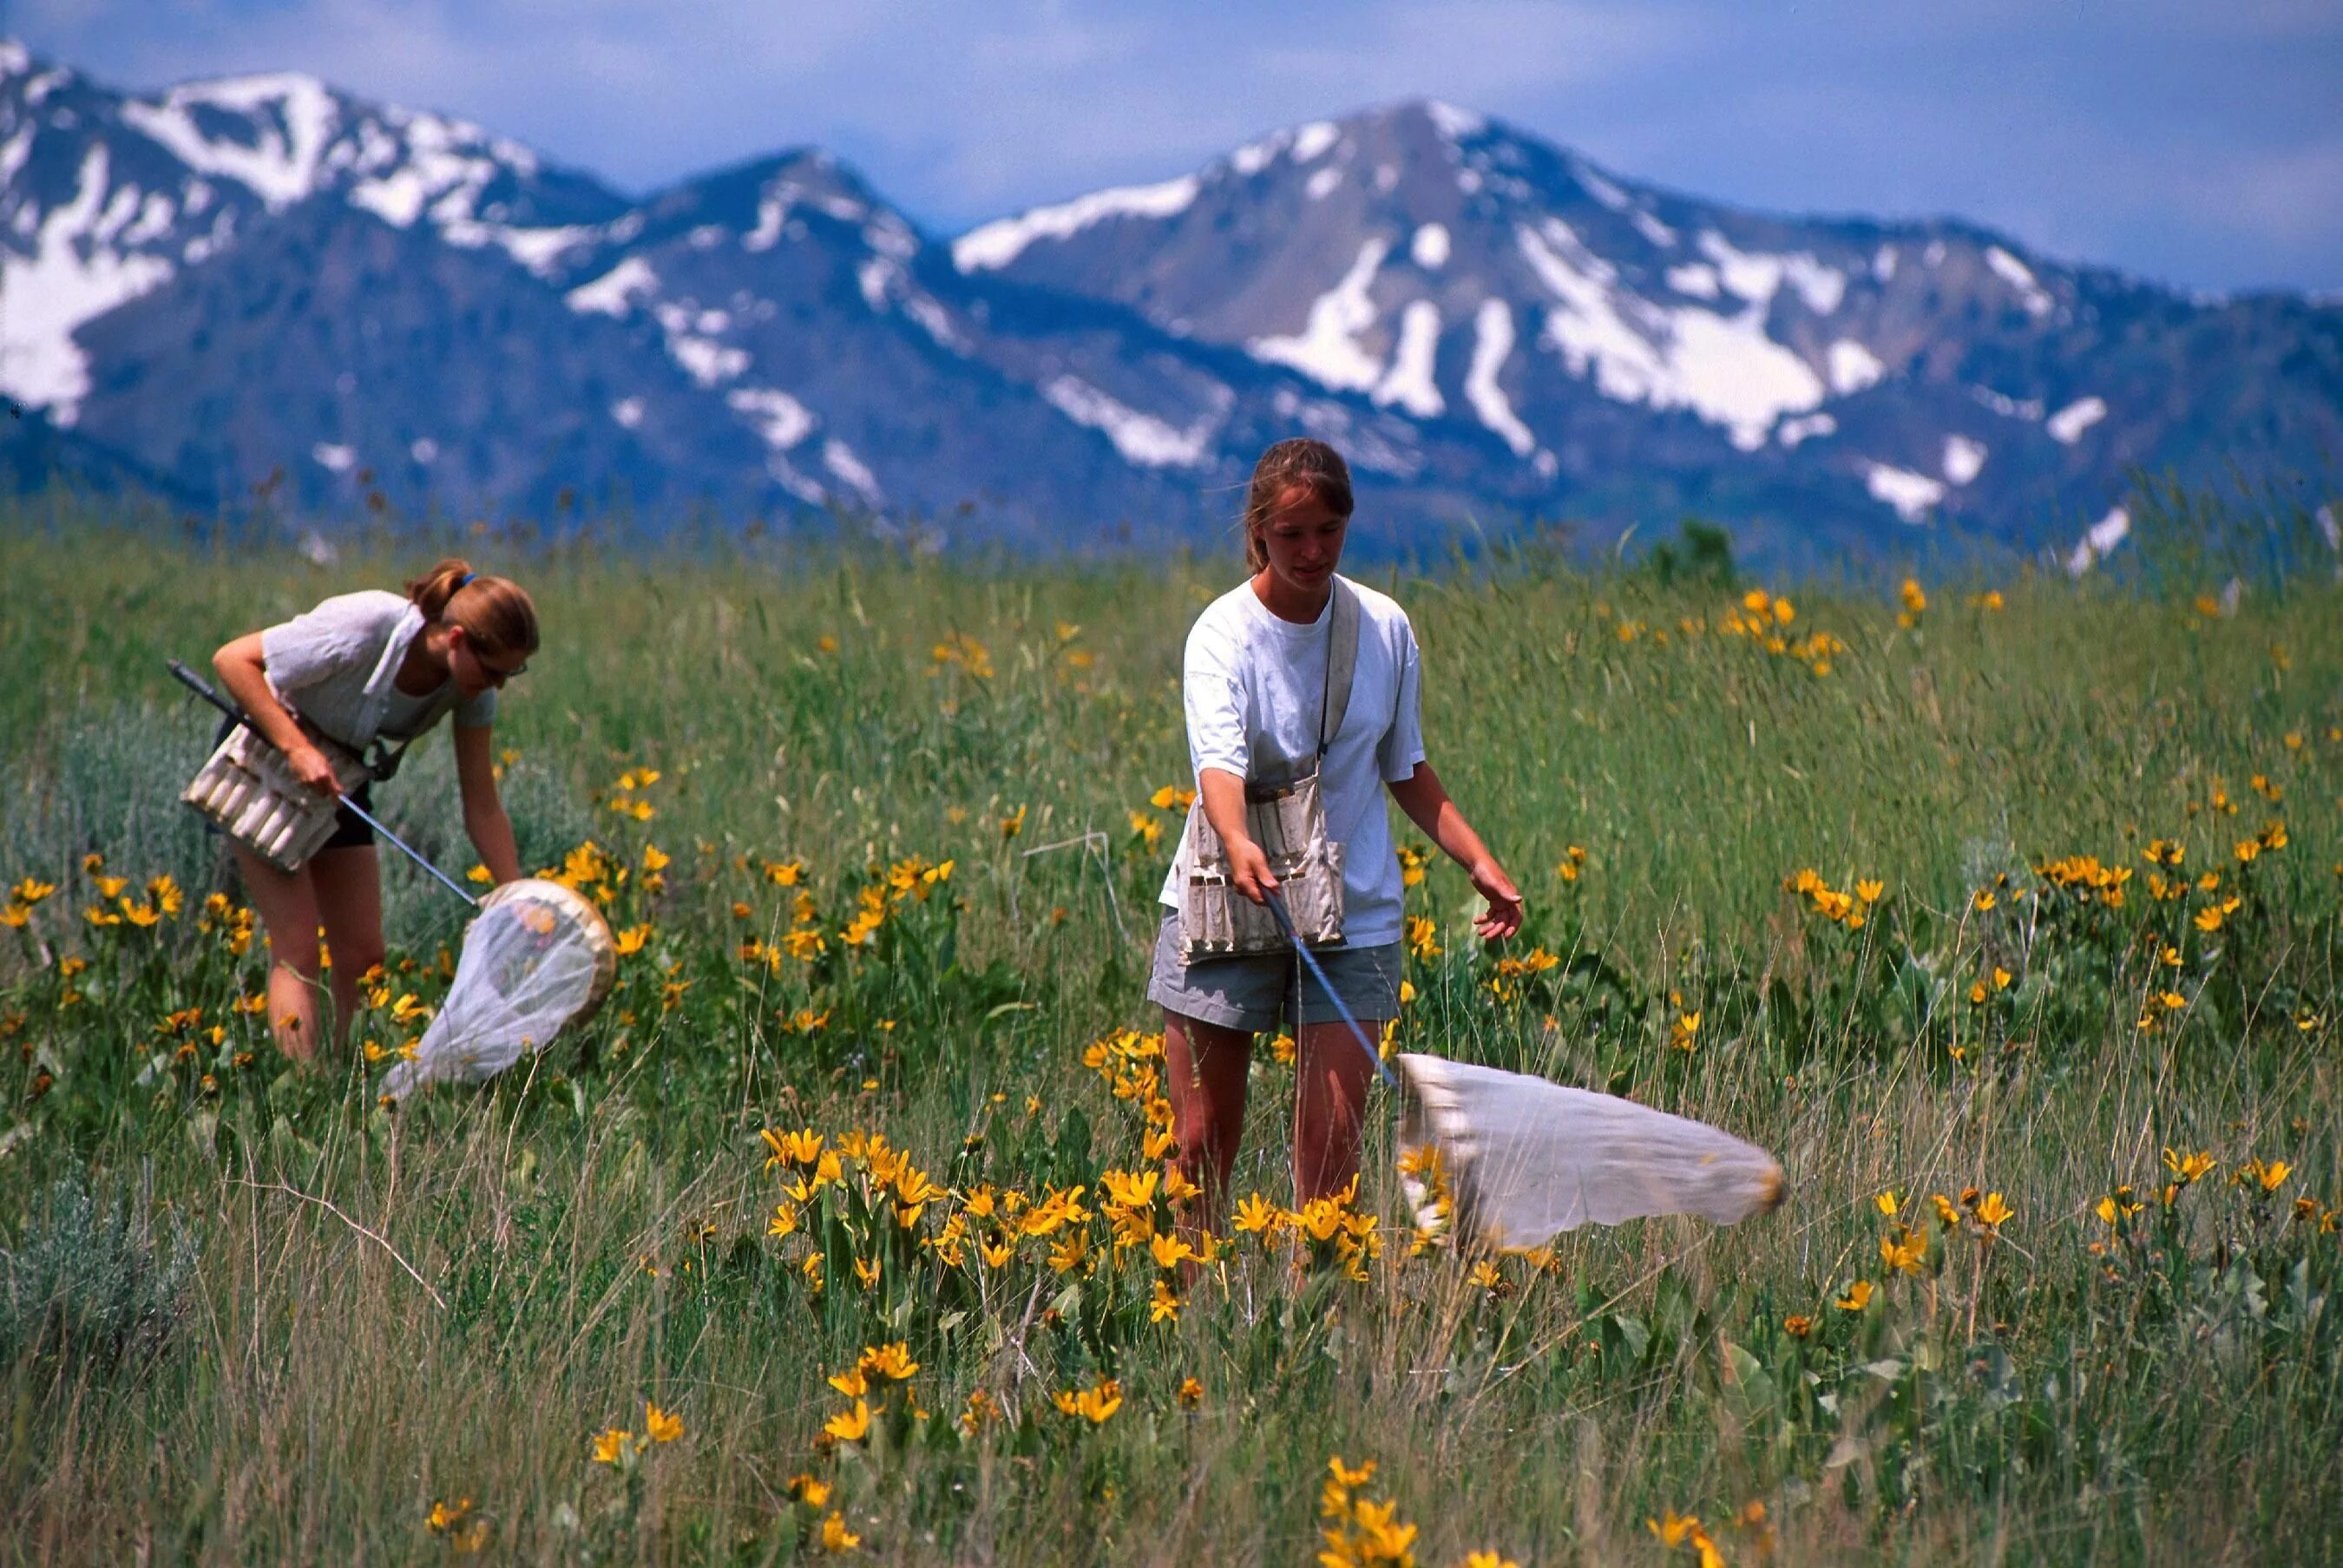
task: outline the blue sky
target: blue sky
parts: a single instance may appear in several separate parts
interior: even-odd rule
[[[633,190],[784,146],[820,143],[860,166],[879,189],[939,233],[1099,186],[1168,177],[1269,128],[1404,97],[1437,96],[1499,116],[1635,177],[1766,209],[1973,217],[2056,256],[2107,263],[2187,287],[2343,289],[2343,5],[2334,0],[1363,0],[1265,5],[1228,0],[0,0],[0,30],[119,85],[148,88],[191,76],[271,69],[304,70],[369,96],[458,113]]]

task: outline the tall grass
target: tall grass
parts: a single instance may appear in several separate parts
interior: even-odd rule
[[[1143,966],[1177,818],[1149,797],[1185,774],[1176,674],[1186,624],[1234,575],[1222,564],[984,571],[872,552],[630,558],[582,546],[504,560],[539,598],[548,645],[501,706],[508,789],[532,864],[596,839],[615,924],[649,930],[597,1021],[495,1087],[380,1109],[366,1061],[288,1071],[241,1012],[262,958],[197,927],[222,868],[169,799],[211,732],[160,664],[424,561],[5,541],[5,873],[55,883],[0,959],[0,1207],[19,1251],[42,1244],[50,1182],[63,1170],[169,1209],[200,1249],[164,1351],[120,1367],[26,1350],[5,1371],[0,1532],[17,1561],[424,1560],[475,1544],[501,1561],[769,1562],[819,1552],[829,1515],[897,1562],[1312,1561],[1328,1459],[1368,1460],[1427,1564],[1489,1547],[1523,1563],[1687,1558],[1644,1524],[1687,1513],[1729,1561],[2256,1561],[2334,1557],[2315,1524],[2343,1508],[2334,1289],[2343,655],[2333,586],[2297,577],[2207,614],[2188,582],[2155,595],[2036,578],[1931,588],[1924,611],[1851,589],[1752,611],[1742,590],[1522,562],[1437,578],[1390,578],[1423,642],[1432,758],[1531,898],[1532,925],[1503,956],[1477,950],[1463,879],[1438,866],[1408,896],[1442,950],[1413,956],[1402,1046],[1546,1072],[1718,1122],[1777,1151],[1792,1181],[1784,1210],[1728,1231],[1677,1220],[1575,1233],[1534,1258],[1409,1252],[1382,1099],[1362,1206],[1384,1226],[1363,1284],[1244,1236],[1169,1322],[1149,1322],[1146,1250],[1060,1273],[1041,1237],[997,1270],[905,1249],[965,1201],[940,1198],[900,1238],[833,1188],[788,1239],[765,1233],[781,1191],[759,1129],[880,1132],[944,1186],[1044,1191],[1143,1168],[1143,1119],[1082,1065],[1085,1047],[1150,1019]],[[391,989],[434,999],[461,910],[390,862]],[[443,742],[384,792],[395,820],[458,869],[468,864]],[[866,1347],[903,1340],[921,1368],[859,1442],[823,1437],[848,1402],[827,1382]],[[1239,1188],[1283,1203],[1288,1070],[1263,1049]],[[88,924],[94,876],[173,873],[187,903],[150,930]],[[892,900],[870,951],[838,940],[865,887],[912,859],[952,871]],[[2221,887],[2156,900],[2143,850],[2163,838]],[[682,1414],[684,1435],[595,1463],[597,1432],[643,1429],[646,1400]],[[1785,883],[1809,869],[1825,894],[1885,883],[1859,926]],[[829,934],[820,964],[739,957],[803,924]],[[1051,1399],[1114,1377],[1125,1403],[1097,1425]],[[2164,1201],[2166,1148],[2217,1163]],[[953,1422],[978,1388],[1006,1413],[970,1437]],[[1904,1224],[1925,1243],[1916,1274],[1882,1259]],[[384,1006],[358,1022],[381,1051],[403,1036]],[[2036,867],[2084,854],[2098,864],[2067,885]],[[792,1498],[797,1475],[834,1488],[820,1509]]]

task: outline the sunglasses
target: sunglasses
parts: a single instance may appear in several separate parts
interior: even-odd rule
[[[501,668],[490,663],[477,648],[467,642],[467,651],[482,671],[499,684],[527,672],[528,666],[527,658],[509,668]]]

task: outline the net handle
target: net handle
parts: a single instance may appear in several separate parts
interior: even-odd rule
[[[1400,1082],[1350,1009],[1340,996],[1313,954],[1299,937],[1285,907],[1282,892],[1274,889],[1265,890],[1265,900],[1280,929],[1312,977],[1317,980],[1365,1056],[1387,1086],[1398,1091]],[[1299,1008],[1297,1003],[1296,1029],[1300,1028]]]

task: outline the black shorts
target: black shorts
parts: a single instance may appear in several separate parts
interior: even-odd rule
[[[337,808],[335,830],[319,848],[317,853],[341,849],[367,848],[374,845],[377,838],[373,829],[345,804]],[[371,780],[367,780],[347,798],[372,815],[373,809],[370,795]]]
[[[371,847],[377,839],[371,827],[346,805],[337,807],[335,829],[315,853],[321,853],[332,849]],[[367,779],[347,798],[369,813],[374,813],[370,794],[372,779]],[[215,737],[215,747],[226,739],[236,726],[236,719],[224,719]],[[206,836],[219,836],[219,828],[206,818],[204,826]]]

